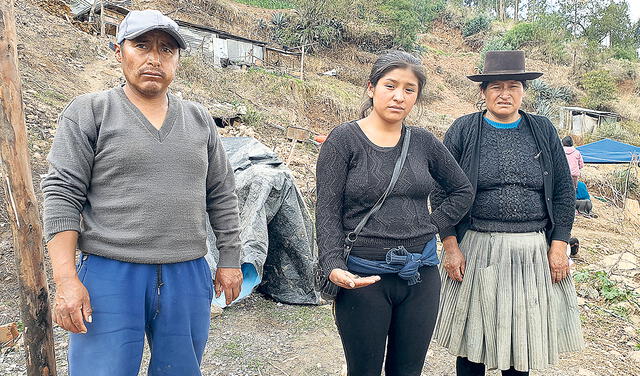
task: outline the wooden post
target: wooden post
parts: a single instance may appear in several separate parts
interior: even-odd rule
[[[12,232],[17,272],[20,287],[21,305],[21,315],[24,326],[24,340],[27,376],[45,376],[56,375],[56,369],[49,298],[45,269],[42,235],[38,206],[33,187],[28,151],[16,46],[17,42],[13,0],[0,0],[0,157],[4,190],[4,199]]]
[[[301,56],[300,77],[302,81],[303,79],[304,81],[304,63],[305,49],[305,45],[303,44],[301,48],[302,51]]]
[[[88,22],[90,23],[94,21],[95,9],[96,1],[98,0],[93,0],[91,6],[91,8],[89,14]]]
[[[104,36],[105,35],[105,31],[104,12],[104,0],[100,0],[100,36]]]

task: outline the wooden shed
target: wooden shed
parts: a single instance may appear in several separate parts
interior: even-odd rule
[[[207,26],[174,19],[180,27],[180,32],[187,43],[186,54],[199,54],[207,58],[217,67],[225,67],[230,65],[243,66],[266,65],[268,50],[274,58],[274,64],[279,65],[288,59],[291,66],[295,64],[296,58],[300,56],[299,52],[283,50],[267,46],[268,43],[239,36]],[[131,5],[131,0],[104,0],[104,18],[106,34],[115,36],[119,24],[130,11],[125,6]],[[101,0],[68,0],[68,4],[75,19],[84,22],[89,21],[92,5],[95,13],[93,23],[99,17],[101,9]]]
[[[104,1],[104,14],[105,34],[116,36],[118,26],[129,11],[125,6],[130,5],[131,1],[129,0],[114,0],[110,1]],[[84,22],[88,22],[91,14],[91,8],[94,7],[94,22],[99,20],[101,11],[101,0],[70,0],[68,4],[75,19]]]
[[[560,107],[560,128],[568,130],[571,134],[578,135],[586,135],[594,133],[602,124],[614,123],[620,120],[620,116],[617,114],[612,112],[600,111],[576,107]]]
[[[238,36],[208,26],[193,24],[185,21],[177,20],[176,21],[180,27],[180,33],[185,39],[188,45],[187,52],[191,54],[197,53],[210,58],[213,62],[214,66],[223,67],[230,65],[264,65],[267,42],[258,41]]]

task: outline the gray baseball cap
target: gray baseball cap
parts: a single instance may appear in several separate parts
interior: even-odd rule
[[[179,27],[177,23],[157,10],[148,9],[141,11],[130,11],[120,24],[118,29],[117,40],[118,45],[126,39],[133,39],[147,32],[154,30],[161,30],[171,35],[176,41],[181,49],[186,49],[187,45],[184,39],[179,32]]]

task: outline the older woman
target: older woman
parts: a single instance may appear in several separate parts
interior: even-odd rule
[[[555,128],[546,117],[526,113],[520,109],[527,81],[540,77],[542,73],[525,71],[523,51],[489,51],[486,56],[483,74],[468,76],[473,81],[478,82],[487,110],[458,118],[446,133],[444,143],[470,179],[476,193],[474,203],[467,214],[457,225],[440,232],[444,250],[444,275],[435,339],[457,357],[457,375],[484,375],[485,368],[502,370],[502,375],[528,375],[529,369],[543,369],[555,363],[560,352],[580,350],[584,346],[581,331],[574,286],[570,277],[568,260],[565,252],[574,219],[574,191],[566,158]],[[443,192],[436,191],[432,197],[432,207],[437,210],[444,198]]]

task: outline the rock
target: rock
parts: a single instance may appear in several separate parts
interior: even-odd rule
[[[594,288],[590,286],[583,286],[585,287],[581,287],[577,290],[577,294],[582,297],[592,300],[598,299],[599,297],[599,292]]]
[[[625,276],[619,275],[611,275],[609,280],[623,284],[632,289],[638,289],[640,288],[640,284],[633,279]]]
[[[578,306],[582,306],[586,303],[585,299],[579,296],[577,298],[577,302]]]
[[[215,305],[211,305],[211,318],[213,318],[221,316],[223,313],[223,308],[220,307]]]
[[[599,265],[606,269],[614,268],[620,270],[634,270],[639,268],[638,260],[636,256],[629,252],[625,252],[607,256],[602,259],[599,263]]]
[[[578,369],[577,371],[577,375],[580,376],[595,376],[597,375],[593,372],[589,370],[585,369]]]
[[[637,332],[635,328],[632,326],[628,326],[624,328],[624,332],[630,337],[635,337],[637,336]]]
[[[640,363],[640,351],[633,351],[629,353],[628,356],[631,360],[637,363]]]

